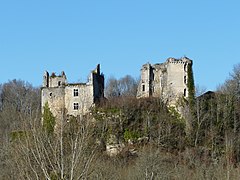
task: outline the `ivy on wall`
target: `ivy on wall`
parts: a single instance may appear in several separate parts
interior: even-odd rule
[[[187,82],[188,92],[188,99],[190,107],[193,107],[194,103],[195,95],[195,89],[194,80],[192,68],[192,64],[188,64],[187,71],[188,78]]]

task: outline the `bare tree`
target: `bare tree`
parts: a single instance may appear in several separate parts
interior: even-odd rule
[[[21,120],[26,119],[28,119],[24,117],[28,117],[32,115],[40,112],[40,89],[38,88],[33,88],[32,85],[26,82],[19,80],[13,80],[2,85],[1,93],[0,98],[1,96],[1,109],[0,116],[2,116],[1,121],[7,121],[7,129],[13,130],[13,129],[18,127],[21,123]]]
[[[135,97],[137,92],[138,82],[138,80],[134,79],[132,76],[128,75],[127,75],[122,78],[119,79],[119,80],[113,77],[111,77],[107,80],[105,93],[107,98],[120,97],[118,96],[125,97]]]
[[[21,129],[23,123],[27,122],[31,116],[36,115],[40,116],[40,89],[32,87],[32,85],[24,81],[20,80],[13,80],[0,85],[0,142],[1,146],[0,147],[1,164],[0,171],[0,179],[11,179],[15,172],[15,168],[10,168],[12,164],[11,159],[9,157],[10,149],[10,145],[12,137]]]
[[[110,77],[107,81],[106,83],[106,87],[105,91],[106,97],[110,98],[115,97],[116,97],[120,96],[120,92],[121,93],[119,88],[119,84],[118,80],[114,77]]]
[[[136,97],[138,84],[138,80],[134,79],[132,76],[128,75],[126,75],[126,76],[120,79],[119,81],[119,85],[122,97],[123,96],[132,97]]]
[[[43,130],[38,123],[39,119],[33,119],[30,121],[30,129],[26,128],[23,133],[17,132],[17,133],[12,144],[12,156],[14,164],[14,168],[17,169],[19,179],[82,179],[86,179],[91,172],[92,161],[94,160],[96,145],[93,140],[93,137],[91,125],[91,120],[84,118],[72,118],[67,122],[63,117],[60,129],[57,134],[50,134]],[[29,127],[28,125],[24,127]]]

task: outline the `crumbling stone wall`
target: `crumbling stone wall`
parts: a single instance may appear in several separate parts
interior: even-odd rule
[[[178,97],[188,97],[188,90],[187,83],[188,75],[187,71],[188,67],[192,65],[192,60],[186,57],[180,59],[168,58],[166,62],[152,65],[148,63],[143,65],[141,71],[141,78],[138,89],[137,96],[138,98],[147,97],[158,97],[169,103],[169,105],[176,103]]]
[[[41,90],[42,92],[42,111],[45,104],[48,102],[50,110],[57,119],[61,119],[63,115],[70,115],[75,116],[82,115],[86,114],[93,105],[102,98],[104,97],[104,76],[100,72],[100,65],[98,65],[97,68],[90,73],[87,83],[68,83],[64,72],[57,76],[54,72],[50,77],[48,71],[45,72],[43,78],[43,85]]]

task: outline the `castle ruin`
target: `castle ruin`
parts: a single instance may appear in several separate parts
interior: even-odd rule
[[[62,118],[63,115],[77,116],[86,114],[93,105],[102,98],[104,97],[104,78],[103,74],[100,74],[100,65],[97,65],[97,68],[90,73],[87,83],[67,83],[67,77],[63,71],[60,76],[56,76],[54,72],[50,77],[48,71],[45,72],[43,77],[42,96],[41,102],[42,110],[46,103],[48,103],[50,109],[54,116],[58,119]]]
[[[104,76],[100,72],[100,65],[97,65],[97,68],[90,73],[87,83],[68,83],[65,73],[63,72],[58,76],[54,73],[50,76],[46,70],[43,77],[42,96],[42,111],[47,102],[51,111],[56,118],[61,118],[63,114],[66,115],[75,116],[82,115],[86,114],[93,105],[102,98],[104,97]],[[169,105],[175,105],[179,97],[188,98],[189,94],[189,90],[188,85],[189,81],[189,68],[192,68],[192,60],[186,57],[178,59],[172,58],[168,58],[165,63],[160,63],[152,65],[148,63],[143,65],[141,71],[141,79],[138,88],[137,94],[137,98],[152,97],[156,97],[160,98],[165,101]]]
[[[189,94],[188,83],[188,67],[192,68],[192,60],[186,57],[180,59],[168,58],[166,62],[152,65],[148,63],[143,65],[141,71],[141,79],[139,85],[137,94],[137,98],[150,97],[158,97],[165,101],[170,105],[174,105],[179,97],[183,97],[187,98]]]

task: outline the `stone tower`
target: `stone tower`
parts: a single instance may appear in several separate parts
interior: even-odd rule
[[[192,69],[192,60],[186,57],[180,59],[168,58],[166,62],[152,65],[148,63],[143,65],[141,71],[141,78],[138,89],[137,96],[138,98],[149,97],[157,97],[161,98],[169,103],[169,105],[173,105],[179,97],[188,97],[188,85],[187,87],[188,79],[188,68],[191,67]]]
[[[97,65],[97,68],[90,73],[87,83],[68,83],[65,73],[63,71],[60,76],[52,72],[51,77],[47,71],[44,73],[43,80],[43,85],[41,89],[42,95],[41,103],[42,109],[43,113],[43,107],[47,102],[50,108],[50,109],[54,116],[58,119],[62,118],[63,115],[68,115],[75,116],[82,115],[86,114],[93,105],[102,98],[104,97],[104,78],[103,74],[100,74],[100,65]]]

